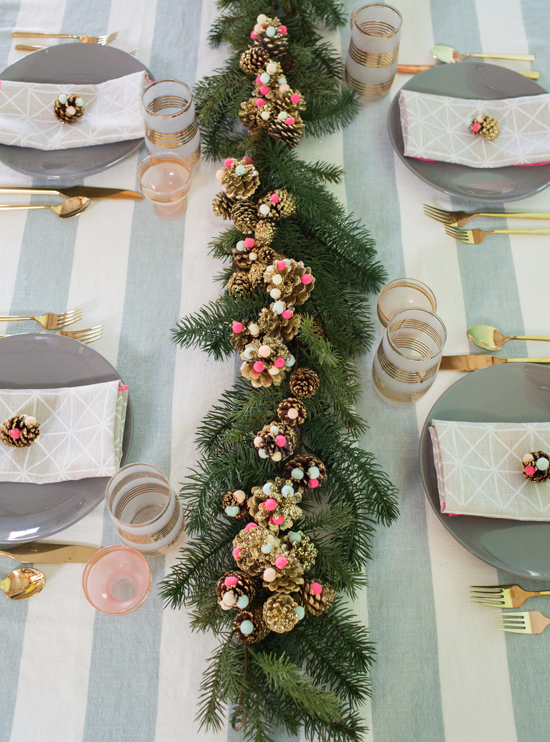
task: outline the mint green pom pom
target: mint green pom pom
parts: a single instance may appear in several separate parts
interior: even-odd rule
[[[246,620],[241,623],[239,628],[240,628],[241,633],[245,635],[249,635],[253,632],[254,628],[253,624],[250,620]]]

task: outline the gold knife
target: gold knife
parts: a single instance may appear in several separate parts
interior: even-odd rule
[[[112,199],[143,200],[143,195],[135,191],[121,189],[94,187],[90,186],[76,185],[78,186],[64,187],[60,189],[46,188],[0,187],[0,193],[27,195],[54,195],[70,197],[84,196],[91,199]]]
[[[505,363],[529,363],[550,364],[550,358],[506,358],[484,354],[466,354],[460,355],[443,356],[440,365],[440,370],[451,370],[472,371],[494,365]]]
[[[411,74],[417,74],[419,73],[440,65],[398,65],[397,70],[398,73]],[[541,74],[537,71],[519,71],[519,73],[529,78],[534,80],[538,80]],[[16,49],[18,48],[16,45]]]
[[[33,542],[20,545],[8,550],[0,550],[0,556],[9,557],[17,561],[24,563],[36,563],[40,564],[51,563],[86,563],[98,550],[98,548],[88,546],[53,543],[46,542],[42,543]]]

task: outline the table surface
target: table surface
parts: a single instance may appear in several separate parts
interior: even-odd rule
[[[419,432],[432,403],[461,374],[442,371],[428,395],[414,406],[393,407],[373,390],[370,355],[359,359],[364,392],[359,411],[371,425],[360,445],[374,452],[400,490],[401,517],[390,529],[379,529],[367,572],[369,587],[355,605],[377,645],[378,657],[372,672],[373,699],[364,712],[374,742],[547,742],[550,732],[550,637],[506,635],[493,629],[492,609],[469,604],[468,585],[514,581],[467,553],[439,523],[422,493],[418,457]],[[135,411],[135,435],[131,458],[160,466],[176,486],[195,459],[193,434],[204,412],[234,380],[235,362],[216,363],[197,351],[179,351],[169,338],[176,319],[218,295],[220,286],[212,280],[221,267],[208,256],[207,244],[223,227],[211,212],[217,164],[202,162],[194,171],[187,216],[174,222],[159,221],[148,202],[99,201],[80,219],[62,222],[46,212],[2,213],[0,309],[16,314],[84,307],[83,327],[105,324],[105,335],[94,347],[116,366],[129,385]],[[199,732],[193,722],[202,669],[216,642],[212,635],[192,634],[185,611],[164,610],[154,588],[146,605],[130,616],[114,618],[93,611],[81,589],[82,565],[48,565],[46,589],[34,599],[16,604],[0,598],[0,741],[5,742],[188,742],[195,740],[237,742],[243,738],[229,730],[216,734]],[[466,208],[414,178],[393,153],[386,132],[386,115],[392,97],[408,77],[398,74],[391,93],[379,102],[367,104],[351,126],[331,138],[304,141],[297,150],[303,158],[321,158],[346,167],[345,184],[335,190],[371,231],[390,278],[409,275],[427,283],[438,297],[439,313],[448,327],[447,353],[469,352],[465,329],[473,323],[492,323],[508,334],[549,334],[548,237],[494,236],[479,246],[459,246],[444,234],[442,226],[422,216],[422,202],[445,208]],[[190,83],[211,72],[223,58],[223,50],[210,50],[206,34],[217,13],[212,0],[48,0],[5,0],[0,5],[0,70],[20,57],[11,29],[98,34],[120,31],[115,45],[137,54],[157,77],[176,77]],[[550,86],[550,8],[545,0],[392,0],[404,16],[400,62],[430,64],[428,49],[435,43],[450,43],[462,52],[535,53],[543,87]],[[63,540],[97,545],[117,542],[108,516],[102,506],[62,535]],[[85,184],[133,188],[143,150],[115,168],[86,179]],[[156,585],[166,575],[177,554],[150,559]],[[542,343],[517,343],[506,348],[513,355],[547,355]],[[518,205],[525,210],[550,211],[549,190]],[[30,180],[2,167],[0,182],[25,186]],[[349,30],[328,35],[339,48],[346,50]],[[529,606],[550,614],[549,597]],[[36,331],[36,325],[19,323],[8,331]],[[13,568],[13,561],[1,559],[2,576]],[[346,0],[348,14],[356,2]]]

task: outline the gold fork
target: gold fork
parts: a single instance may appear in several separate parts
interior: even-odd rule
[[[491,607],[514,608],[520,608],[528,598],[540,595],[550,595],[550,590],[540,591],[526,591],[517,585],[503,585],[501,586],[470,586],[470,592],[471,602]]]
[[[56,34],[12,31],[12,37],[19,38],[59,38],[78,39],[84,43],[96,43],[101,45],[105,45],[109,44],[117,38],[119,32],[115,32],[110,34],[97,37],[89,36],[65,34]]]
[[[480,244],[486,236],[493,234],[513,234],[536,235],[550,235],[550,229],[535,229],[513,230],[492,230],[486,231],[478,229],[459,229],[455,227],[447,226],[445,228],[446,234],[461,242],[468,244]]]
[[[25,51],[27,52],[40,50],[44,49],[51,48],[51,46],[36,45],[16,44],[15,46],[15,50],[20,51]],[[134,50],[128,53],[129,55],[136,56],[138,51],[139,50]]]
[[[468,223],[470,219],[477,217],[519,218],[526,219],[550,219],[550,213],[489,213],[481,212],[469,213],[461,211],[448,211],[424,204],[424,211],[425,215],[435,220],[450,226],[461,227]]]
[[[101,338],[103,333],[103,325],[99,325],[91,328],[75,331],[58,331],[56,334],[77,340],[84,344],[89,344]],[[10,337],[10,335],[0,335],[0,337]]]
[[[9,321],[35,320],[41,324],[44,329],[51,330],[57,330],[79,321],[82,319],[83,313],[82,309],[61,313],[49,313],[39,316],[0,316],[0,322]]]
[[[502,612],[495,615],[495,628],[499,630],[515,633],[534,634],[541,634],[550,623],[550,618],[548,618],[538,611],[531,611],[527,612]]]

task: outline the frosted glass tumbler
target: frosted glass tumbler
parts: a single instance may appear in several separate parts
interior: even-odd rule
[[[398,278],[386,284],[382,289],[379,295],[377,305],[377,314],[382,326],[387,327],[392,316],[399,310],[415,307],[429,309],[433,312],[437,312],[437,303],[435,295],[427,285],[418,280],[410,278]]]
[[[152,581],[151,571],[145,558],[133,548],[126,546],[116,545],[104,548],[96,552],[86,564],[83,575],[83,587],[86,597],[93,607],[102,612],[111,615],[122,615],[130,613],[140,607],[146,600],[151,589]]]

